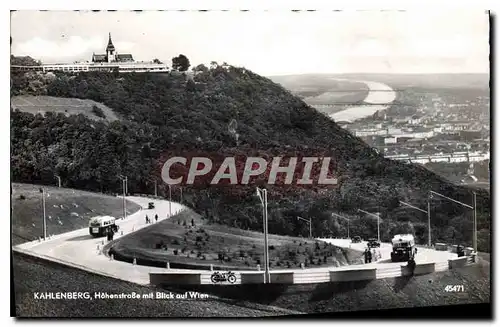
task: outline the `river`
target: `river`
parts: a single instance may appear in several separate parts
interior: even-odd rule
[[[356,81],[359,82],[364,83],[369,87],[369,92],[367,96],[364,100],[365,105],[354,106],[344,110],[329,115],[329,117],[336,121],[347,121],[352,122],[358,119],[364,118],[372,115],[378,111],[386,110],[396,97],[396,93],[392,88],[385,84],[371,81]],[[346,80],[344,79],[335,79],[338,80]]]

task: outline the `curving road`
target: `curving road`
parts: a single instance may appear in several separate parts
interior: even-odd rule
[[[364,83],[369,87],[369,92],[367,96],[364,100],[365,105],[355,106],[330,115],[328,116],[336,121],[354,121],[358,119],[370,116],[379,111],[387,109],[392,102],[396,99],[396,93],[392,88],[385,84],[371,81],[355,81],[357,82]],[[345,79],[336,79],[342,81],[348,81]]]
[[[88,234],[88,229],[84,228],[55,236],[48,240],[40,242],[36,241],[22,244],[14,247],[14,250],[22,252],[102,275],[145,285],[149,284],[149,272],[166,272],[166,269],[144,266],[133,265],[125,262],[111,260],[99,251],[102,247],[104,238],[93,238]],[[407,263],[394,263],[390,261],[391,244],[383,243],[380,248],[381,256],[380,260],[374,263],[339,267],[329,267],[289,270],[272,270],[272,272],[292,272],[297,273],[293,283],[315,283],[329,281],[329,272],[331,271],[366,268],[377,268],[377,278],[382,278],[400,276],[401,272],[401,266]],[[155,209],[149,210],[141,210],[118,222],[120,232],[115,235],[115,239],[120,238],[122,230],[125,235],[151,225],[145,224],[145,214],[153,218],[155,214],[159,214],[159,220],[168,219],[169,201],[137,197],[128,197],[128,199],[137,203],[144,208],[151,201],[155,202]],[[436,262],[436,271],[448,269],[448,259],[454,258],[458,255],[452,253],[423,248],[419,248],[416,259],[417,263],[425,263]],[[350,240],[340,239],[319,239],[340,247],[350,248],[362,251],[366,248],[366,243],[351,244]],[[209,283],[210,271],[170,269],[170,272],[196,273],[203,274],[202,283]],[[172,213],[174,214],[185,207],[177,203],[172,203]],[[236,272],[239,281],[241,272]]]

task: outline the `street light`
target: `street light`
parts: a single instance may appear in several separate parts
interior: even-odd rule
[[[167,185],[169,189],[169,217],[173,216],[172,215],[171,205],[172,203],[171,189],[171,185],[169,184],[167,184]]]
[[[259,198],[263,207],[263,218],[264,240],[264,264],[265,268],[264,283],[270,283],[269,261],[268,246],[268,225],[267,202],[267,189],[261,189],[257,187],[257,195]]]
[[[39,189],[40,193],[42,193],[42,198],[43,216],[43,239],[46,240],[46,212],[45,195],[45,188],[43,187]]]
[[[60,176],[56,175],[54,175],[58,180],[58,187],[61,188],[61,180]]]
[[[380,213],[375,214],[365,211],[361,209],[358,209],[358,212],[361,212],[372,216],[377,218],[377,230],[378,242],[380,242]]]
[[[126,217],[126,202],[125,198],[126,194],[126,187],[127,177],[122,175],[117,176],[122,180],[123,198],[123,219],[127,218]]]
[[[431,197],[429,195],[427,206],[427,211],[414,206],[409,204],[402,201],[398,201],[403,205],[409,207],[422,212],[427,213],[428,219],[428,242],[429,248],[431,245],[431,218],[430,203],[430,199]]]
[[[335,216],[339,218],[347,220],[347,239],[350,239],[350,219],[344,217],[340,215],[333,213],[332,212],[332,216]]]
[[[308,222],[310,231],[310,237],[312,240],[312,222],[311,218],[307,219],[297,216],[298,221],[299,220],[302,220]]]
[[[473,192],[473,206],[471,206],[462,202],[455,200],[444,195],[430,190],[430,194],[429,198],[432,198],[432,195],[436,195],[443,198],[456,203],[473,210],[473,247],[475,252],[477,252],[477,223],[476,202],[476,194],[477,193]]]

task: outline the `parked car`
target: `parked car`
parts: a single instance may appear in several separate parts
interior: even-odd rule
[[[354,236],[352,239],[352,243],[361,243],[362,241],[361,237],[359,236]]]
[[[380,246],[380,241],[379,243],[377,239],[369,239],[367,245],[370,248],[379,248]]]

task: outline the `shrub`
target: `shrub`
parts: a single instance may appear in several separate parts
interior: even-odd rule
[[[227,262],[231,262],[232,261],[231,257],[227,257],[226,260]]]
[[[184,219],[183,224],[183,226],[187,226],[187,223]]]
[[[254,243],[252,246],[252,249],[255,249],[256,247],[256,245]]]
[[[19,197],[20,200],[25,200],[26,198],[22,193]]]
[[[178,250],[176,249],[173,250],[174,255],[178,255]]]
[[[320,250],[320,246],[318,242],[316,242],[315,245],[315,250],[318,251]]]
[[[195,254],[195,251],[193,250],[190,251],[191,254]]]
[[[293,242],[295,245],[297,241],[295,240],[293,240]]]
[[[299,244],[299,246],[302,246],[303,245],[301,241]]]
[[[172,242],[173,245],[180,245],[180,242],[176,239],[175,238]]]
[[[261,258],[257,258],[256,259],[255,258],[256,264],[260,265],[261,264],[260,259]]]
[[[276,264],[277,267],[281,267],[281,265],[280,261],[277,261]]]
[[[196,236],[196,240],[195,238],[196,242],[203,242],[203,238],[200,236]]]
[[[275,250],[275,246],[273,245],[271,245],[267,248],[269,248],[269,250]]]
[[[202,255],[201,259],[204,260],[206,260],[206,256],[204,255]]]
[[[95,105],[92,106],[92,111],[96,116],[100,118],[104,118],[106,117],[102,109]]]
[[[243,258],[244,256],[245,258],[245,251],[241,249],[240,248],[239,255],[239,256]]]
[[[181,250],[181,253],[185,254],[184,253],[186,252],[187,248],[185,247],[184,246]]]

